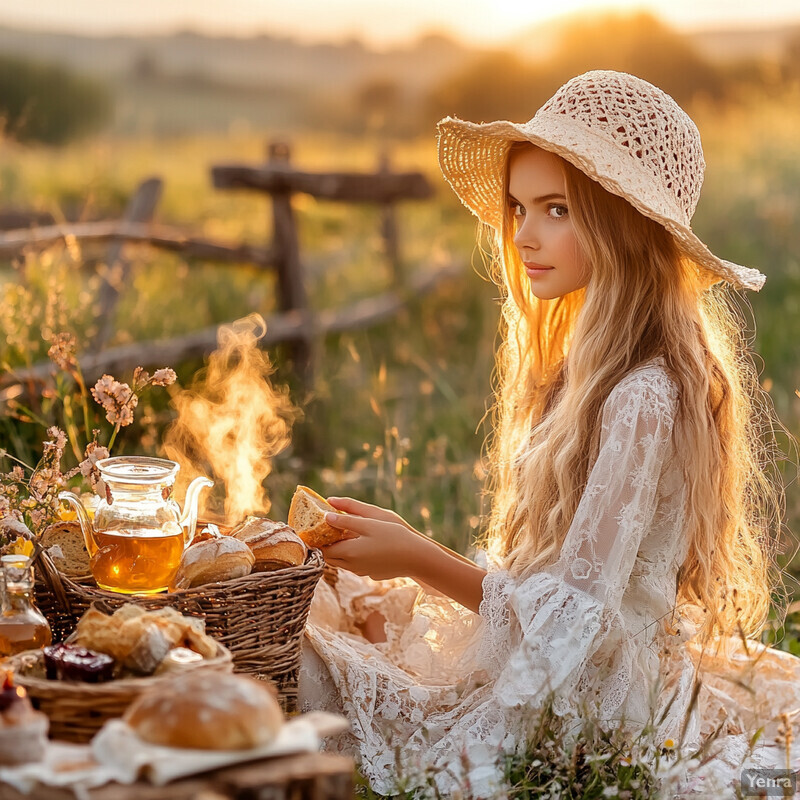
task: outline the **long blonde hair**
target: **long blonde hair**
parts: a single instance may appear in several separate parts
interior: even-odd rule
[[[513,219],[508,211],[504,228],[496,237],[495,280],[504,290],[495,382],[494,433],[489,442],[490,485],[493,501],[488,531],[488,547],[516,574],[551,565],[557,558],[598,452],[603,404],[616,384],[633,368],[660,355],[680,394],[673,437],[687,486],[688,555],[678,577],[678,603],[689,602],[706,611],[703,636],[722,632],[754,635],[762,628],[770,607],[775,545],[780,527],[783,496],[775,466],[774,411],[760,384],[745,335],[746,328],[729,289],[712,281],[679,252],[670,233],[562,159],[568,208],[579,244],[592,272],[587,287],[551,301],[534,297],[513,241]],[[516,142],[510,150],[533,146]]]

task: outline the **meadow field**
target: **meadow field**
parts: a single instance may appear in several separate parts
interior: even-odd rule
[[[309,170],[373,169],[381,152],[389,147],[394,167],[423,170],[437,189],[434,200],[403,204],[399,210],[401,247],[407,269],[415,274],[453,262],[462,266],[460,276],[414,302],[390,322],[317,342],[315,386],[305,395],[292,383],[292,398],[304,415],[295,423],[295,436],[309,435],[314,447],[303,455],[293,446],[278,454],[267,483],[276,517],[283,517],[299,475],[326,494],[347,494],[394,508],[416,526],[461,551],[467,550],[485,515],[481,450],[487,432],[494,345],[498,318],[497,289],[485,278],[485,265],[474,222],[438,175],[433,132],[423,139],[401,142],[302,134],[292,137],[293,162]],[[800,228],[800,89],[769,100],[754,96],[732,106],[697,106],[691,110],[703,137],[708,167],[694,228],[713,250],[730,260],[759,267],[769,278],[761,293],[741,297],[743,313],[757,322],[753,345],[763,363],[763,379],[789,435],[800,433],[800,347]],[[138,182],[152,174],[164,178],[165,189],[156,220],[199,236],[261,244],[269,235],[269,203],[259,195],[213,190],[208,172],[211,164],[262,162],[269,133],[233,129],[228,134],[174,137],[98,138],[56,149],[8,144],[0,152],[0,205],[46,210],[60,220],[116,217]],[[191,262],[146,248],[133,248],[133,277],[119,304],[116,343],[171,336],[258,312],[268,318],[275,308],[272,277],[253,268]],[[0,267],[0,363],[8,369],[45,359],[49,334],[70,329],[84,342],[95,323],[93,306],[99,281],[94,265],[99,255],[72,242]],[[302,255],[314,308],[335,308],[383,290],[391,279],[381,249],[378,210],[296,198]],[[47,423],[57,421],[62,411],[55,402],[24,410],[6,409],[0,418],[0,441],[23,460],[34,461]],[[155,395],[145,401],[139,422],[121,432],[116,452],[158,452],[162,433],[174,415],[166,399]],[[800,508],[792,437],[781,433],[787,489],[787,526],[800,532]],[[275,383],[292,382],[281,348],[274,348]],[[185,386],[202,363],[172,364]],[[794,536],[788,535],[784,563],[792,562]]]
[[[487,279],[486,250],[475,221],[447,187],[437,168],[434,130],[414,140],[315,132],[276,122],[268,128],[236,113],[255,99],[247,93],[217,106],[221,88],[200,103],[201,85],[192,96],[143,94],[140,105],[156,114],[165,103],[182,121],[213,107],[220,118],[205,132],[170,134],[158,126],[134,125],[57,148],[3,140],[0,150],[0,208],[36,210],[63,222],[117,218],[140,181],[158,175],[165,183],[155,220],[197,237],[262,245],[271,237],[269,201],[258,194],[215,190],[209,177],[212,164],[263,163],[268,141],[290,141],[294,165],[309,171],[374,170],[383,154],[389,153],[394,170],[422,170],[435,188],[434,198],[397,207],[403,270],[416,276],[456,264],[459,272],[426,296],[412,298],[395,317],[365,329],[329,336],[314,343],[314,383],[303,387],[292,371],[285,346],[270,347],[273,386],[287,391],[295,410],[291,445],[277,447],[265,483],[274,519],[285,519],[295,485],[306,482],[324,495],[348,495],[394,509],[413,525],[466,554],[482,531],[488,510],[483,447],[491,425],[492,374],[498,323],[498,288]],[[800,81],[769,91],[739,89],[735,101],[696,100],[687,108],[701,131],[707,163],[706,180],[693,226],[712,251],[731,261],[759,268],[768,278],[761,293],[731,293],[741,312],[768,392],[784,428],[777,431],[787,503],[780,566],[784,566],[788,615],[775,612],[763,640],[800,656],[800,601],[795,600],[800,572],[800,494],[797,477],[800,428],[800,170]],[[189,260],[144,246],[129,246],[124,253],[133,266],[117,306],[114,345],[176,336],[259,313],[268,320],[276,311],[274,277],[258,268]],[[54,335],[67,331],[85,348],[98,326],[98,301],[106,249],[71,240],[0,264],[0,375],[44,361]],[[653,797],[660,766],[671,770],[674,743],[658,743],[649,751],[586,719],[579,751],[562,736],[557,717],[544,708],[541,737],[530,752],[507,760],[507,776],[517,798],[561,796],[561,784],[583,800],[614,796],[636,800]],[[295,196],[301,254],[312,308],[339,309],[387,290],[392,278],[380,233],[379,208],[331,203]],[[14,459],[35,464],[49,425],[60,424],[80,446],[66,449],[64,468],[75,466],[92,427],[106,443],[113,431],[99,407],[87,403],[85,413],[71,383],[61,375],[49,389],[19,396],[0,388],[0,473],[12,468]],[[165,437],[176,418],[177,391],[203,374],[204,362],[197,359],[167,365],[177,371],[177,385],[142,395],[134,425],[119,429],[113,453],[165,455]],[[111,370],[119,381],[131,381],[132,375]],[[364,785],[360,797],[376,798]]]

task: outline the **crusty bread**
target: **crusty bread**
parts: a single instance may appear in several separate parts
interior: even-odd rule
[[[285,719],[270,683],[239,675],[199,671],[191,674],[183,674],[143,693],[128,707],[123,718],[142,740],[152,744],[170,747],[213,750],[244,750],[263,746],[274,741]]]
[[[254,516],[250,516],[232,530],[231,535],[247,544],[253,552],[255,559],[253,571],[265,571],[301,565],[305,562],[308,551],[306,544],[291,527],[284,523]]]
[[[339,514],[345,513],[334,508],[321,496],[306,486],[298,485],[291,502],[288,517],[289,524],[296,532],[299,537],[310,547],[322,547],[349,538],[347,532],[330,526],[325,520],[325,514],[330,511]]]
[[[85,541],[80,525],[77,521],[61,521],[50,525],[43,531],[40,543],[47,552],[57,569],[68,577],[73,578],[83,578],[91,575],[90,564],[90,557],[85,545]]]
[[[170,591],[195,587],[209,583],[229,580],[249,575],[256,559],[247,544],[231,536],[221,536],[205,540],[190,546],[183,552],[176,576],[170,584]]]

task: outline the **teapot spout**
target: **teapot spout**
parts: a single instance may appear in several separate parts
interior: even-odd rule
[[[179,522],[186,532],[185,537],[187,546],[191,543],[194,537],[196,528],[199,493],[202,489],[211,487],[215,484],[210,479],[201,476],[193,480],[188,486],[185,498],[183,514]]]
[[[58,499],[66,502],[74,509],[83,534],[87,550],[90,557],[94,555],[98,549],[93,536],[93,529],[92,522],[83,505],[79,498],[74,493],[67,491],[63,491],[58,494]]]

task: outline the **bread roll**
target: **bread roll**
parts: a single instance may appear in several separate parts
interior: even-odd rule
[[[90,564],[90,557],[86,548],[83,534],[79,523],[75,521],[55,522],[46,528],[42,534],[40,542],[59,571],[70,578],[83,578],[91,575]]]
[[[325,514],[330,511],[339,514],[345,513],[334,508],[323,498],[308,487],[298,485],[292,499],[288,516],[289,525],[293,528],[301,539],[310,547],[322,547],[350,537],[347,532],[330,526],[325,520]]]
[[[209,583],[229,580],[250,574],[255,560],[253,553],[245,543],[230,536],[221,536],[202,541],[187,548],[183,553],[177,573],[170,586],[170,591],[189,588]]]
[[[293,529],[284,523],[251,516],[231,531],[231,535],[247,544],[253,552],[255,559],[253,571],[266,571],[304,564],[308,551],[306,545]]]
[[[214,750],[242,750],[265,746],[275,739],[283,723],[283,713],[270,684],[240,675],[196,672],[169,680],[143,693],[128,707],[123,718],[142,740],[149,743],[169,747]]]

